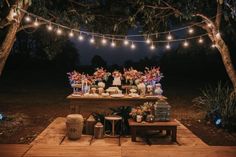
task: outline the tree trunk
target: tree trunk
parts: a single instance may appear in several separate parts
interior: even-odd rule
[[[0,46],[0,76],[1,76],[5,65],[8,57],[10,53],[16,39],[16,34],[20,26],[20,24],[22,20],[23,16],[24,18],[24,14],[25,13],[21,12],[17,20],[18,20],[17,22],[13,22],[13,23],[9,25],[9,27],[7,31],[7,33],[4,40],[3,41]],[[28,7],[28,5],[26,5],[22,8],[26,10]]]
[[[216,46],[218,49],[221,55],[222,60],[223,62],[228,75],[232,83],[234,88],[234,92],[236,92],[236,72],[232,62],[231,59],[229,50],[223,39],[220,37],[215,37],[215,40]]]

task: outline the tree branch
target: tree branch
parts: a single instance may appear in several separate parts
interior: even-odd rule
[[[219,31],[221,22],[222,14],[222,5],[218,2],[217,6],[217,10],[215,22],[216,27]]]
[[[33,23],[31,24],[25,25],[18,28],[17,32],[19,32],[25,29],[31,28],[35,28],[34,24]],[[48,24],[45,22],[41,22],[38,27],[42,25]]]
[[[179,10],[168,3],[162,0],[160,1],[164,4],[176,13],[180,15],[183,15],[183,13]]]

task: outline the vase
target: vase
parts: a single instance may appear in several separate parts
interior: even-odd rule
[[[136,118],[136,122],[140,123],[141,121],[142,123],[142,117],[143,119],[142,115],[137,115]]]

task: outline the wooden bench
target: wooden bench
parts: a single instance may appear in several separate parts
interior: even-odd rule
[[[136,122],[132,119],[130,119],[128,120],[131,131],[131,133],[132,141],[134,142],[136,141],[137,131],[138,130],[144,131],[153,130],[166,130],[167,135],[171,135],[171,138],[173,142],[176,142],[177,128],[177,126],[180,124],[174,120],[173,120],[166,122],[157,122],[147,123],[149,122],[141,123]]]

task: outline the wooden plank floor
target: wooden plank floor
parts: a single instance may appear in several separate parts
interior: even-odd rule
[[[66,129],[65,128],[65,118],[59,117],[54,120],[30,145],[0,145],[0,157],[68,157],[135,157],[154,157],[158,156],[165,157],[174,157],[178,156],[183,157],[236,157],[236,147],[209,146],[200,139],[184,126],[181,123],[178,127],[177,134],[177,139],[178,143],[173,143],[166,137],[156,138],[152,138],[151,141],[154,145],[149,146],[140,138],[138,138],[138,142],[131,142],[130,137],[121,137],[121,146],[118,146],[118,138],[111,138],[97,139],[93,140],[91,146],[90,144],[91,136],[87,135],[83,135],[80,140],[72,141],[67,139],[65,136]]]
[[[0,157],[20,157],[24,155],[31,147],[30,145],[24,144],[0,144]]]
[[[83,137],[79,140],[75,141],[68,140],[65,136],[66,132],[65,120],[67,120],[63,117],[58,117],[31,143],[32,145],[39,144],[60,145],[66,145],[85,146],[89,146],[90,144],[90,140],[92,137],[87,135],[81,136]],[[178,145],[187,146],[208,146],[202,140],[192,133],[192,132],[179,122],[179,126],[177,128],[177,142],[179,143],[172,143],[169,137],[161,138],[152,138],[151,141],[154,144]],[[105,145],[103,146],[117,145],[116,139],[110,139],[104,138],[106,139],[98,140],[94,140],[91,145]],[[141,139],[139,137],[138,142],[131,142],[130,136],[129,138],[122,138],[121,141],[121,145],[143,145],[146,143]]]

